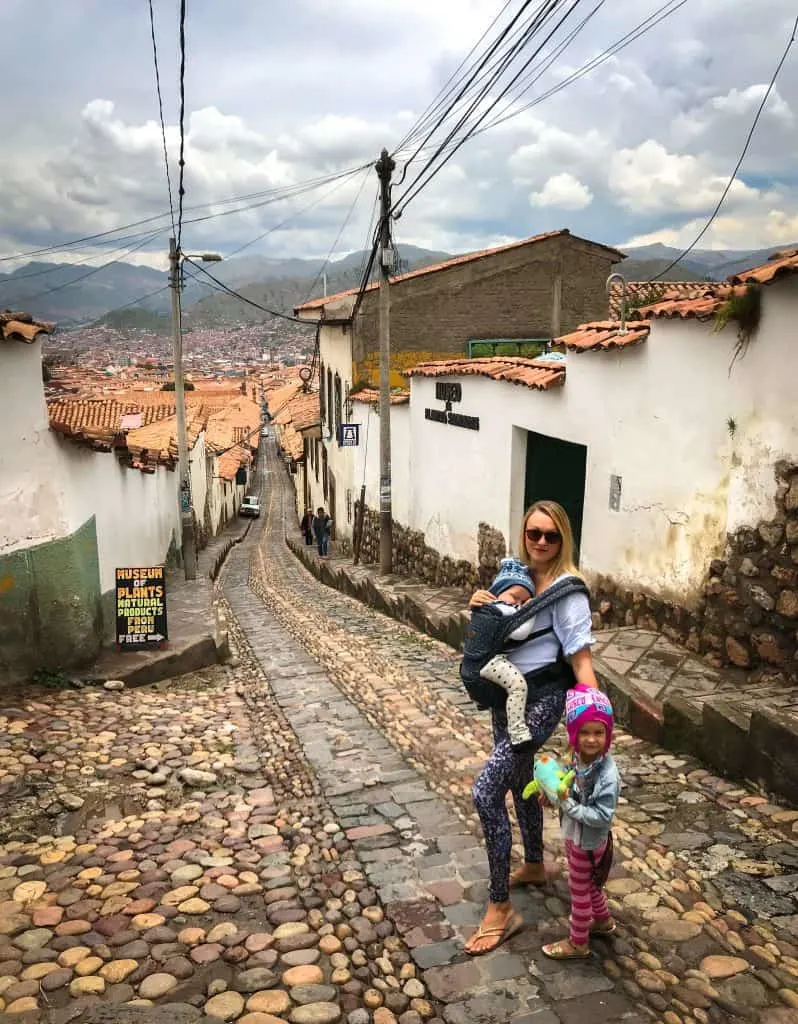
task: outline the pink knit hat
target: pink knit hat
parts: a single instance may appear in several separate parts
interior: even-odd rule
[[[581,727],[588,722],[594,721],[603,724],[606,730],[605,754],[610,748],[613,731],[613,709],[607,696],[602,692],[594,688],[578,684],[575,688],[568,691],[566,699],[566,709],[565,714],[567,735],[572,748],[577,749],[578,735]]]

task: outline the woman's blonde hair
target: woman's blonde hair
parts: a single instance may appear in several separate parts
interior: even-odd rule
[[[541,500],[533,503],[526,511],[522,520],[519,543],[519,557],[525,564],[530,565],[526,542],[526,525],[530,516],[536,512],[541,512],[551,519],[561,536],[561,541],[559,551],[552,563],[552,577],[556,578],[564,574],[569,574],[582,578],[581,574],[575,565],[573,532],[567,512],[559,503],[549,500]]]

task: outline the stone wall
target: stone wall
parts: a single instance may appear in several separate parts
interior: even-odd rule
[[[705,656],[716,668],[731,665],[748,670],[751,680],[798,681],[798,464],[782,462],[776,465],[776,513],[773,519],[740,529],[727,537],[723,558],[712,561],[699,603],[691,610],[648,594],[619,588],[609,579],[600,576],[591,580],[595,608],[594,623],[596,628],[622,625],[659,630],[672,639]]]
[[[441,555],[426,544],[423,531],[415,531],[394,522],[393,529],[393,570],[396,575],[412,578],[435,586],[473,589],[489,585],[496,574],[500,561],[507,554],[506,543],[502,533],[488,524],[480,523],[478,529],[478,566],[466,560],[457,560]],[[363,564],[377,564],[379,560],[379,512],[366,508],[360,560]],[[338,551],[345,555],[351,554],[351,542],[347,539],[338,543]]]

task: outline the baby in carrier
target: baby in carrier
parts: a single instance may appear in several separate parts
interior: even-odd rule
[[[510,633],[506,642],[501,638],[506,626],[506,617],[514,614],[534,596],[534,586],[528,568],[517,559],[507,558],[502,560],[499,574],[489,589],[496,597],[495,602],[472,609],[470,625],[466,631],[463,647],[463,658],[460,668],[461,677],[470,695],[482,707],[498,707],[506,700],[506,710],[510,742],[514,749],[521,750],[532,743],[532,737],[525,720],[525,711],[528,695],[528,688],[525,676],[505,657],[505,652],[528,640],[535,631],[535,617],[530,618]],[[499,693],[484,681],[497,685],[503,692]]]

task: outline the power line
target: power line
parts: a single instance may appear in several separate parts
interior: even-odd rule
[[[337,233],[330,249],[322,265],[313,280],[308,291],[307,295],[302,304],[310,300],[312,296],[317,284],[324,273],[351,218],[353,212],[360,198],[369,176],[369,172],[364,177],[356,194]]]
[[[797,16],[786,46],[772,76],[769,84],[758,108],[747,136],[740,156],[722,193],[716,205],[704,226],[685,250],[651,280],[655,281],[659,280],[689,254],[709,229],[716,218],[736,178],[745,158],[762,114],[770,96],[780,72],[795,41],[798,30],[798,16]]]
[[[396,206],[392,207],[392,211],[397,218],[421,190],[426,187],[454,155],[473,135],[480,125],[529,67],[531,62],[576,8],[582,0],[572,0],[572,4],[541,44],[478,118],[474,125],[468,128],[460,139],[448,152],[443,155],[446,148],[453,139],[457,131],[464,126],[468,118],[488,95],[491,89],[508,65],[506,56],[503,65],[490,81],[483,88],[468,109],[425,165],[400,199],[398,211]],[[510,62],[537,33],[554,13],[560,0],[551,0],[548,8],[537,15],[534,23],[525,31],[521,40],[514,44],[513,53],[509,58]],[[433,166],[440,156],[442,158],[437,166]]]
[[[245,212],[278,202],[297,197],[370,167],[370,162],[343,171],[283,187],[184,207],[185,211],[205,209],[209,207],[222,206],[251,199],[268,198],[231,210],[226,210],[187,220],[185,224],[197,223]],[[149,232],[140,232],[116,238],[109,237],[127,229],[155,223],[169,216],[169,211],[95,234],[42,248],[0,257],[0,263],[58,252],[80,244],[107,239],[109,244],[136,240]],[[168,229],[168,225],[156,228],[157,234],[164,234]],[[36,276],[49,271],[36,271]]]
[[[189,263],[215,283],[225,292],[241,301],[273,316],[291,322],[299,323],[307,326],[307,322],[296,317],[273,310],[260,304],[229,287],[214,276],[202,266],[188,257],[184,257],[184,261]]]
[[[180,5],[179,40],[180,57],[179,80],[179,132],[180,136],[179,155],[178,215],[176,240],[179,253],[181,244],[184,194],[184,177],[185,161],[184,157],[185,135],[184,126],[185,104],[185,65],[186,51],[185,36],[186,0],[181,0]]]
[[[160,79],[157,48],[153,4],[152,0],[148,0],[149,4],[149,14],[154,63],[155,79],[163,147],[164,161],[172,229],[173,234],[175,234],[175,222],[166,135]]]

